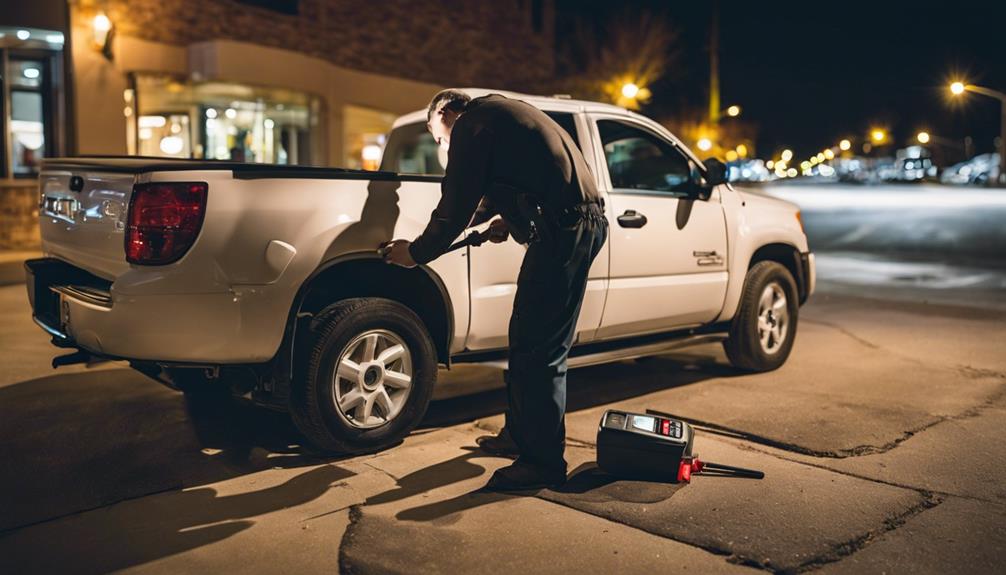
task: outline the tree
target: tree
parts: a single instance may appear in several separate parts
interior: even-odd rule
[[[583,22],[578,23],[565,45],[560,47],[560,63],[570,73],[559,81],[558,89],[579,98],[608,101],[632,109],[637,109],[650,98],[649,87],[662,76],[678,61],[680,54],[678,47],[679,34],[664,15],[637,13],[624,13],[615,17],[601,31]],[[636,86],[635,95],[632,89],[622,89],[629,84]]]

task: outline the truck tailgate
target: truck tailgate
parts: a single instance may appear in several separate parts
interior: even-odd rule
[[[128,269],[124,246],[128,207],[136,174],[93,171],[67,171],[54,169],[43,171],[40,176],[40,226],[43,251],[50,255],[70,262],[99,276],[113,280]]]

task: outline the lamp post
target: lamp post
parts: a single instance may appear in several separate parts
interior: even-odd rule
[[[1001,183],[1006,182],[1006,94],[997,90],[969,84],[965,84],[961,82],[953,82],[950,87],[951,93],[955,95],[961,95],[966,91],[975,93],[999,100],[1001,121],[999,156],[999,173],[997,183]]]

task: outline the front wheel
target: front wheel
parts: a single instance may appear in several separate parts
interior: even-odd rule
[[[308,365],[294,383],[290,403],[292,417],[296,425],[312,444],[326,452],[353,453],[378,450],[397,443],[419,424],[428,406],[437,375],[437,359],[432,341],[422,321],[412,310],[394,301],[376,298],[355,298],[331,305],[316,316],[313,325],[314,340]]]
[[[799,309],[795,282],[790,272],[781,264],[771,261],[761,261],[751,267],[747,274],[738,310],[732,322],[728,338],[723,344],[727,356],[732,366],[748,371],[762,372],[777,369],[787,360],[795,340]]]

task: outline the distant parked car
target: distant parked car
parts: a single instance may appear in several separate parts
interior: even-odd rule
[[[954,165],[944,170],[940,178],[941,183],[957,185],[983,185],[998,178],[1000,157],[995,153],[988,153],[976,156],[969,160]]]
[[[937,172],[936,168],[932,161],[930,151],[922,146],[910,146],[904,149],[898,150],[896,154],[894,180],[899,181],[913,182],[935,177]]]

